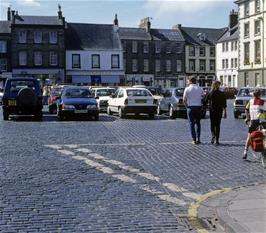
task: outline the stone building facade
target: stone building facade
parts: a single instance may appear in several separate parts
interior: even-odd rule
[[[60,82],[64,82],[65,76],[65,19],[62,14],[61,7],[59,6],[58,16],[27,16],[19,15],[18,12],[13,11],[9,11],[11,27],[11,41],[12,73],[14,77],[33,77],[41,79],[42,81],[49,80],[54,83]]]

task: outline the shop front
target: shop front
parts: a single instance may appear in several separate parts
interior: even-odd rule
[[[62,69],[54,69],[50,70],[46,69],[13,69],[13,71],[12,73],[13,77],[34,77],[32,78],[40,79],[42,83],[49,81],[49,83],[53,84],[64,83],[64,70]]]
[[[135,74],[133,75],[129,74],[131,75],[126,75],[126,79],[127,85],[131,86],[136,85],[155,86],[154,85],[154,75],[150,74]]]
[[[123,81],[123,75],[72,75],[71,78],[71,82],[74,84],[81,84],[93,86],[114,86],[121,85],[121,84]]]

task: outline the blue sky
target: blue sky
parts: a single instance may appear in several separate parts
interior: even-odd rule
[[[21,15],[56,15],[58,2],[61,4],[63,13],[68,22],[99,23],[111,24],[113,21],[115,13],[118,13],[119,25],[122,26],[129,26],[136,27],[141,19],[145,17],[152,17],[152,27],[157,28],[170,28],[174,25],[181,24],[185,26],[202,27],[223,27],[228,25],[228,17],[231,9],[237,9],[237,7],[232,0],[223,0],[219,1],[205,0],[206,1],[198,0],[125,0],[61,0],[0,0],[0,20],[6,20],[6,9],[11,3],[13,10],[18,10]]]

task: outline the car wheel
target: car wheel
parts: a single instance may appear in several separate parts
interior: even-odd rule
[[[97,115],[94,115],[94,120],[97,121],[99,120],[99,114],[95,114]]]
[[[169,113],[170,118],[172,119],[176,119],[177,115],[176,117],[176,112],[174,111],[172,106],[170,106]]]
[[[119,111],[119,117],[121,118],[125,118],[125,114],[122,108],[120,106]]]
[[[43,117],[42,111],[35,114],[35,119],[38,121],[42,121],[42,117]]]
[[[239,116],[238,113],[234,112],[234,118],[237,119],[238,119]]]
[[[159,105],[157,107],[157,115],[161,115],[162,113],[162,112]]]
[[[150,115],[149,113],[149,118],[152,119],[154,119],[155,115],[156,114],[152,113]]]
[[[49,113],[51,114],[55,113],[53,112],[54,110],[52,106],[49,106]]]
[[[61,113],[59,112],[58,111],[57,116],[61,122],[62,121],[65,120],[65,116]]]
[[[109,106],[107,108],[107,113],[108,115],[112,115],[113,114]]]
[[[9,120],[9,116],[8,112],[4,111],[3,112],[3,120],[6,120],[4,121]]]

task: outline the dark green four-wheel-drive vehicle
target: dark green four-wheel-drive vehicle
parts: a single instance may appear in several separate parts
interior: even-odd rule
[[[4,90],[3,101],[3,119],[8,120],[10,116],[31,116],[38,120],[42,120],[42,110],[43,106],[42,99],[42,92],[39,80],[32,78],[11,78],[7,79]]]

